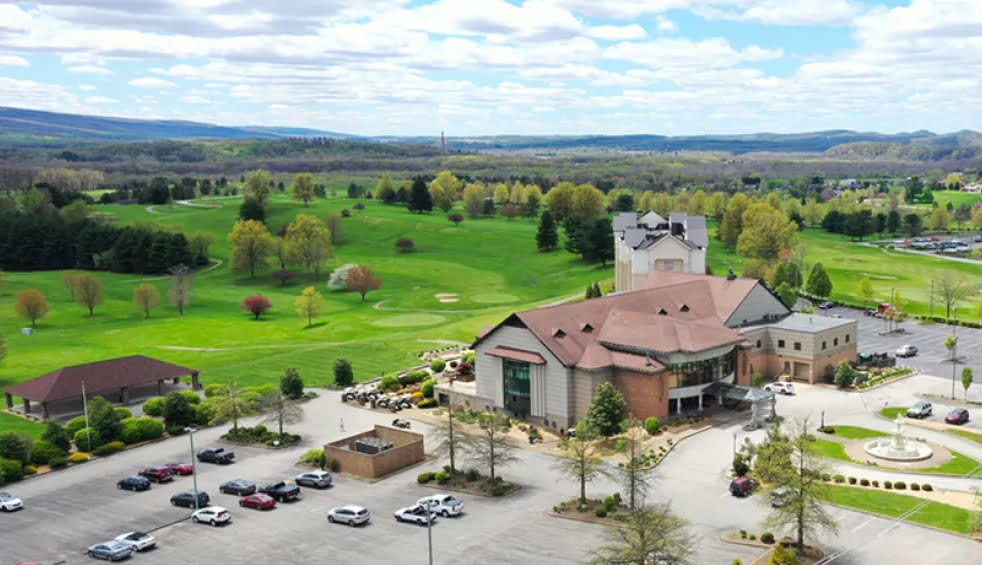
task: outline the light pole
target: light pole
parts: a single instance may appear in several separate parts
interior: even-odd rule
[[[732,458],[735,459],[736,453],[737,438],[737,434],[735,430],[730,433],[732,434],[733,444],[733,451]]]
[[[431,509],[430,504],[427,502],[424,506],[426,507],[427,515],[428,546],[429,558],[429,565],[433,564],[432,532],[431,527],[432,526]]]
[[[199,502],[197,483],[197,462],[195,458],[194,439],[194,435],[197,430],[191,427],[187,427],[183,430],[188,433],[190,440],[191,458],[193,482],[193,488],[194,496],[193,500],[195,512],[199,509],[198,500]]]

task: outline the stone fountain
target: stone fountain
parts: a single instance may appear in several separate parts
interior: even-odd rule
[[[902,427],[903,418],[899,413],[895,421],[896,431],[889,439],[877,439],[867,442],[864,447],[865,451],[874,457],[894,461],[903,461],[907,462],[928,459],[933,453],[931,447],[923,442],[907,438]]]

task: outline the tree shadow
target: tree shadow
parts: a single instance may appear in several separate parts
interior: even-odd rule
[[[328,322],[317,322],[303,328],[303,330],[309,330],[324,326],[326,326]]]

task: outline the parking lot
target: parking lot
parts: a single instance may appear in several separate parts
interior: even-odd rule
[[[982,360],[982,330],[941,324],[922,325],[915,321],[907,321],[900,324],[905,333],[894,333],[883,335],[886,330],[886,322],[882,319],[863,315],[863,311],[847,308],[834,308],[824,311],[827,315],[836,315],[857,320],[859,331],[858,352],[887,352],[892,356],[899,347],[908,344],[915,345],[919,351],[916,356],[896,359],[898,365],[911,367],[924,374],[940,378],[951,378],[952,365],[949,360],[950,354],[944,346],[944,339],[954,331],[959,340],[957,350],[959,361],[956,368],[956,386],[960,388],[960,374],[963,367],[978,367]],[[982,382],[982,370],[975,370],[975,382]]]

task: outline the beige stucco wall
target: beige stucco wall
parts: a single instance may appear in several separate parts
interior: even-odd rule
[[[600,371],[592,372],[576,369],[573,375],[573,396],[571,420],[570,425],[574,424],[584,418],[591,403],[595,392],[601,383],[606,382],[613,382],[613,377],[610,369],[605,369]]]

